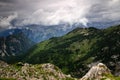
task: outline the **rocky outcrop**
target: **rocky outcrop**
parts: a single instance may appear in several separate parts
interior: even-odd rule
[[[112,73],[110,71],[107,67],[107,66],[102,63],[98,63],[98,64],[92,67],[88,72],[89,73],[85,73],[87,74],[80,79],[81,80],[100,80],[104,78],[105,76],[103,75],[110,74]],[[111,80],[111,79],[110,78],[110,80]]]
[[[120,77],[116,77],[112,75],[110,71],[107,67],[107,66],[102,63],[99,63],[91,68],[86,75],[81,78],[82,79],[73,78],[69,75],[66,75],[63,73],[62,72],[58,67],[54,65],[49,63],[43,64],[36,64],[34,65],[26,63],[19,62],[19,63],[12,65],[6,63],[2,61],[0,61],[0,76],[0,80],[2,80],[1,78],[7,78],[7,79],[11,78],[17,80],[120,80]]]
[[[8,64],[1,61],[0,64],[1,64],[0,67],[0,78],[12,78],[18,80],[75,80],[69,76],[66,75],[62,73],[60,69],[54,65],[50,64],[51,63],[43,64],[38,64],[34,65],[26,63],[22,64],[24,63],[20,63],[13,65],[8,65]]]

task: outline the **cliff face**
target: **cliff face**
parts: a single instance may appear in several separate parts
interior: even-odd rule
[[[5,38],[1,38],[0,41],[1,42],[0,45],[1,45],[0,48],[0,52],[1,54],[0,55],[1,57],[8,56],[10,55],[6,52],[6,49]]]
[[[10,34],[6,36],[0,36],[0,58],[4,60],[5,60],[9,57],[11,56],[15,56],[25,52],[26,51],[35,43],[31,41],[31,39],[30,41],[26,35],[24,35],[24,33],[20,30],[18,30],[14,33]]]

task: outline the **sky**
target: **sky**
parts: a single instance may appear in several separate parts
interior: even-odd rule
[[[54,25],[65,24],[69,24],[71,25],[76,24],[80,24],[86,27],[88,27],[88,23],[105,23],[118,22],[115,24],[120,24],[120,0],[0,0],[0,29],[4,29],[19,26],[31,25],[32,24],[49,26]],[[14,26],[11,22],[14,20],[17,20],[15,24]]]

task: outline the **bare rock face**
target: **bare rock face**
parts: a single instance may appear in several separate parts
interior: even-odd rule
[[[105,77],[103,76],[106,74],[111,74],[110,70],[107,68],[107,66],[102,63],[98,63],[98,64],[92,67],[88,72],[89,73],[85,73],[87,74],[80,79],[81,80],[100,80]]]

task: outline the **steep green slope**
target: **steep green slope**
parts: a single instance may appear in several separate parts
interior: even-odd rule
[[[28,52],[25,56],[23,61],[35,64],[38,63],[52,63],[56,65],[60,68],[66,73],[70,73],[73,76],[83,76],[88,70],[90,65],[95,62],[102,62],[106,64],[115,73],[117,64],[118,64],[120,58],[117,57],[120,57],[120,37],[119,39],[120,33],[120,26],[115,26],[107,29],[102,30],[94,28],[86,28],[84,29],[80,28],[76,28],[76,29],[61,37],[55,37],[48,40],[42,42],[36,45],[28,51]]]

